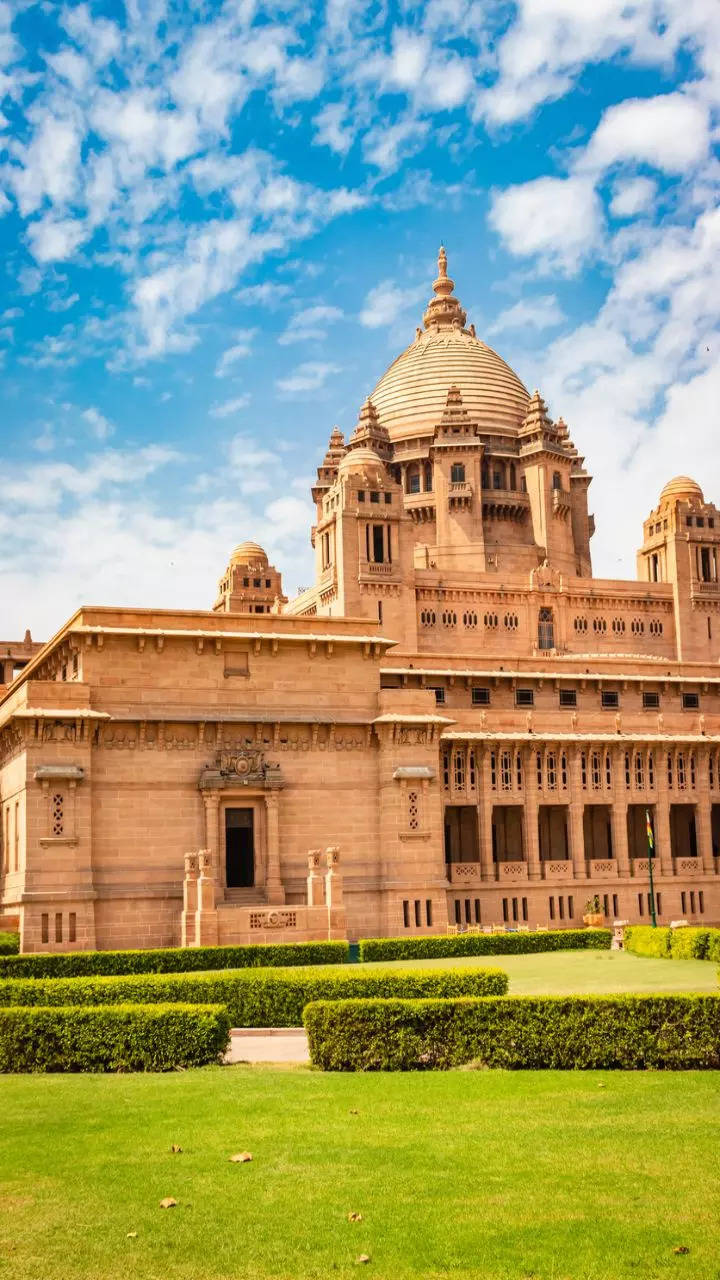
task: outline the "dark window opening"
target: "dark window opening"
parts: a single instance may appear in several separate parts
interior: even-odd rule
[[[559,692],[559,703],[560,707],[569,707],[573,708],[577,706],[577,691],[573,689],[561,689]]]
[[[617,709],[619,706],[619,694],[615,691],[605,690],[601,692],[601,705],[603,709]]]
[[[463,483],[465,480],[465,465],[460,463],[454,463],[451,468],[451,483]]]
[[[682,705],[683,709],[692,709],[694,710],[699,708],[699,695],[696,693],[682,693]]]
[[[490,705],[490,689],[483,687],[474,687],[471,691],[471,701],[472,705],[476,705],[485,706]]]
[[[552,609],[546,608],[540,608],[538,618],[538,647],[542,650],[554,649],[554,634],[553,613]]]
[[[658,692],[644,691],[642,697],[642,704],[644,709],[657,709],[660,705],[660,696]]]
[[[225,837],[226,883],[227,888],[248,888],[254,886],[254,811],[250,808],[227,808],[225,812]]]
[[[534,690],[527,688],[516,688],[515,702],[518,707],[532,707],[534,704]]]

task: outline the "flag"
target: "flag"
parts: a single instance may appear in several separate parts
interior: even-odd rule
[[[651,854],[654,854],[654,842],[649,810],[646,808],[646,824],[648,847]]]

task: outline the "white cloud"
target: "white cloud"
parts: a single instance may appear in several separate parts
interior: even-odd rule
[[[707,107],[680,91],[647,99],[631,99],[609,107],[605,112],[586,149],[578,162],[578,169],[603,171],[617,163],[643,163],[670,174],[681,174],[694,167],[707,155],[710,135]]]
[[[525,257],[537,255],[546,269],[557,269],[568,275],[576,272],[584,258],[599,245],[603,230],[601,205],[591,181],[583,175],[567,178],[544,177],[493,193],[489,222],[512,254]]]
[[[425,122],[410,118],[391,125],[380,124],[368,131],[363,140],[363,149],[366,161],[381,170],[392,171],[398,167],[402,159],[406,158],[421,147],[428,131],[429,125]]]
[[[648,178],[640,176],[617,182],[614,187],[612,199],[610,205],[610,213],[617,218],[631,218],[649,209],[652,205],[657,193],[657,187],[655,182]]]
[[[81,417],[86,422],[95,438],[99,440],[104,440],[114,433],[114,425],[95,407],[92,406],[82,412]]]
[[[46,199],[62,208],[75,193],[80,162],[81,131],[72,119],[54,118],[49,112],[41,114],[30,143],[24,146],[17,143],[12,149],[20,164],[6,167],[5,175],[15,193],[21,215],[26,216],[40,209]]]
[[[278,379],[276,384],[279,391],[287,394],[317,391],[323,387],[329,376],[340,371],[340,367],[330,362],[311,361],[302,363],[284,378]]]
[[[494,322],[488,332],[492,334],[510,330],[534,329],[540,331],[559,326],[565,322],[565,316],[555,295],[542,295],[532,296],[528,295],[501,313]]]
[[[252,340],[258,330],[254,329],[240,330],[235,333],[233,343],[221,356],[216,364],[215,377],[226,377],[235,364],[249,355],[252,349]]]
[[[400,287],[392,280],[385,280],[372,288],[367,295],[359,317],[360,323],[367,328],[377,328],[394,324],[403,313],[416,305],[427,293],[427,287],[409,289]]]
[[[318,304],[301,311],[290,320],[284,333],[277,340],[282,345],[287,345],[298,342],[311,341],[318,341],[325,337],[329,326],[334,322],[342,318],[343,314],[342,310],[335,306]]]
[[[69,260],[87,235],[84,223],[73,219],[55,219],[51,215],[29,224],[28,237],[33,255],[38,262],[44,263]]]
[[[326,146],[339,155],[345,155],[350,149],[356,136],[355,129],[348,121],[348,114],[346,105],[341,102],[326,104],[313,119],[316,130],[314,141],[317,145]]]
[[[239,396],[214,404],[209,410],[211,418],[222,419],[234,415],[247,406],[251,398],[249,393],[244,393]]]

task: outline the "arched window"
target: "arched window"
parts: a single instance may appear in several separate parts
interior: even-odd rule
[[[562,487],[562,478],[560,472],[554,471],[552,479],[552,486],[553,490],[560,490]]]
[[[484,462],[482,465],[482,487],[486,489],[490,487],[490,476],[488,464]]]
[[[464,483],[465,479],[465,466],[461,463],[454,463],[451,468],[451,483]]]
[[[540,608],[538,618],[538,647],[542,650],[548,650],[555,648],[554,639],[553,610],[548,608]]]
[[[407,468],[406,477],[406,491],[411,494],[419,493],[421,489],[421,482],[419,466],[416,464],[412,464]]]
[[[509,468],[509,486],[510,490],[516,490],[516,468],[514,463],[510,463]]]
[[[432,491],[433,483],[432,470],[432,466],[430,462],[426,462],[424,466],[424,488],[426,492]]]

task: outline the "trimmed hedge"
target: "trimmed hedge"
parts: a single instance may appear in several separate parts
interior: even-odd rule
[[[363,971],[355,966],[352,970],[330,974],[314,971],[239,971],[220,974],[146,975],[111,977],[7,980],[0,984],[0,1005],[96,1006],[121,1002],[139,1005],[176,1002],[224,1005],[227,1009],[233,1026],[301,1026],[304,1006],[316,1000],[335,1000],[351,997],[392,997],[401,998],[500,995],[508,991],[508,977],[502,970],[418,970],[395,973]]]
[[[0,956],[16,955],[19,951],[19,934],[14,932],[4,931],[0,931]]]
[[[56,953],[35,953],[10,957],[0,957],[0,977],[41,978],[152,973],[194,972],[244,968],[333,964],[348,962],[349,944],[343,940],[322,942],[255,944],[239,946],[174,948],[116,951],[91,951]]]
[[[405,959],[437,958],[467,955],[524,954],[569,949],[610,949],[612,932],[607,929],[571,929],[534,933],[470,934],[380,939],[364,939],[360,941],[360,961],[385,961]]]
[[[645,926],[632,926],[625,929],[625,950],[637,955],[663,958],[684,959],[706,959],[716,963],[720,961],[720,929],[684,926],[672,928]]]
[[[715,1069],[720,1067],[720,995],[637,995],[633,996],[596,996],[473,998],[445,1000],[352,1000],[309,1004],[304,1015],[313,1064],[323,1069],[347,1071],[445,1069],[469,1063],[503,1069]]]
[[[227,1011],[218,1005],[157,1004],[152,1006],[116,1005],[101,1007],[8,1007],[0,1009],[0,1073],[44,1072],[165,1071],[180,1067],[197,1067],[218,1061],[227,1047],[230,1024]]]

